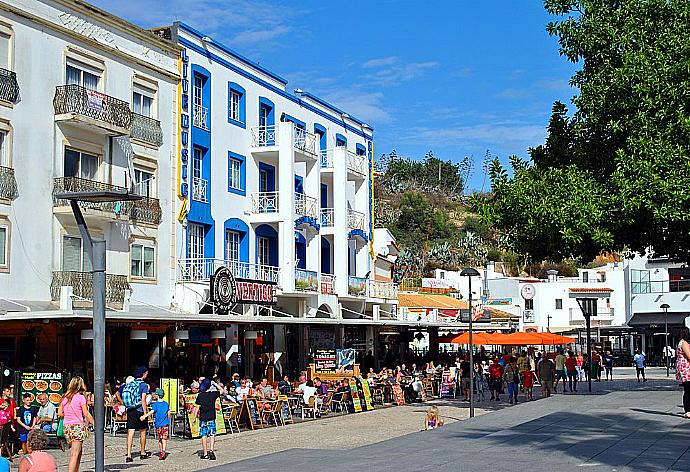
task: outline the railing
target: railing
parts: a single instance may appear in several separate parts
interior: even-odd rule
[[[201,105],[195,104],[193,108],[193,126],[205,130],[209,131],[208,120],[208,109]]]
[[[604,320],[609,320],[614,318],[614,308],[601,308],[597,310],[597,313],[592,316],[593,319]],[[585,319],[580,308],[569,308],[569,318],[571,323],[575,322],[584,323]]]
[[[333,227],[335,218],[334,208],[322,208],[321,211],[321,227]]]
[[[316,198],[299,193],[295,193],[295,214],[302,216],[308,216],[316,219],[318,216],[318,202]]]
[[[367,292],[367,285],[368,279],[363,277],[349,276],[348,279],[348,293],[353,296],[366,296]]]
[[[650,281],[631,281],[631,290],[632,294],[645,294],[658,293],[681,292],[690,292],[690,280],[686,279],[687,280],[672,280]]]
[[[68,200],[58,199],[56,195],[67,192],[89,192],[108,191],[127,192],[126,188],[91,180],[75,177],[54,178],[53,197],[53,206],[67,206],[70,204]],[[89,202],[81,201],[78,203],[81,209],[92,209],[119,215],[130,215],[133,204],[131,201],[118,202]]]
[[[370,283],[370,291],[369,293],[371,297],[386,299],[397,299],[398,295],[398,285],[392,282],[372,281]]]
[[[365,214],[351,209],[348,209],[348,227],[351,229],[358,229],[366,231],[365,218]]]
[[[276,146],[278,141],[278,129],[274,124],[269,126],[260,126],[251,128],[252,140],[252,147],[263,147]]]
[[[363,177],[366,176],[368,169],[367,159],[366,156],[358,155],[347,150],[347,170],[352,173],[359,175]]]
[[[134,201],[131,213],[131,219],[135,221],[154,224],[156,225],[160,224],[162,217],[162,212],[159,200],[155,198],[144,197],[143,199]]]
[[[300,291],[318,291],[318,277],[317,272],[296,268],[295,271],[295,290]]]
[[[267,213],[274,213],[278,212],[278,199],[279,193],[274,191],[275,192],[260,192],[251,194],[252,204],[252,213],[258,214]]]
[[[73,288],[73,293],[77,298],[76,302],[82,299],[93,300],[93,277],[91,272],[65,271],[57,271],[52,273],[51,290],[51,296],[53,301],[58,301],[60,296],[60,288],[63,286],[69,286]],[[127,275],[120,275],[106,274],[105,286],[106,290],[105,298],[107,303],[124,303],[125,291],[130,289]]]
[[[13,103],[18,99],[19,87],[15,72],[6,69],[0,68],[0,100],[2,100]]]
[[[329,274],[321,274],[320,283],[321,293],[325,295],[331,295],[335,294],[335,275]]]
[[[205,179],[197,177],[194,177],[192,181],[192,200],[198,201],[203,203],[207,203],[207,187],[208,181]]]
[[[293,140],[293,144],[295,148],[301,151],[306,154],[316,157],[317,155],[317,136],[314,134],[309,132],[302,128],[294,127]]]
[[[160,121],[137,113],[132,113],[132,123],[130,137],[157,147],[161,146],[163,143],[163,134]]]
[[[321,150],[320,153],[320,164],[321,168],[328,169],[333,167],[333,155],[332,151],[326,150]]]
[[[127,102],[118,99],[107,95],[75,84],[67,85],[57,86],[53,102],[55,115],[73,113],[87,117],[110,125],[129,130],[132,123],[132,113]]]
[[[208,258],[190,258],[178,260],[177,269],[177,282],[201,282],[210,280],[210,278],[219,267],[228,267],[235,277],[243,279],[258,280],[268,282],[279,283],[280,268],[272,266],[237,261]]]
[[[0,198],[5,199],[14,200],[18,195],[18,189],[14,172],[14,169],[7,167],[0,166]]]

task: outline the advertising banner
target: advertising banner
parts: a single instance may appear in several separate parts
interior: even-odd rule
[[[40,406],[36,397],[41,393],[48,395],[48,400],[57,407],[60,403],[66,386],[65,376],[63,372],[27,372],[18,373],[19,381],[19,398],[21,399],[25,393],[30,393],[32,405],[36,406]]]
[[[170,412],[174,414],[178,412],[179,408],[179,383],[178,379],[166,378],[161,378],[161,388],[164,392],[164,400],[169,403]]]
[[[195,394],[184,394],[183,396],[185,404],[187,419],[189,426],[189,430],[192,438],[195,439],[200,437],[200,423],[199,419],[196,415],[197,406],[195,403],[198,394],[194,393]],[[220,398],[215,401],[217,406],[216,415],[216,430],[218,435],[226,434],[225,422],[223,416],[222,408],[220,406]]]

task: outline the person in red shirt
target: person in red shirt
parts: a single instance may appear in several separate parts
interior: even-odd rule
[[[568,356],[565,362],[565,364],[568,380],[569,392],[577,392],[577,384],[578,378],[577,363],[575,355],[572,351],[568,351]],[[565,385],[564,390],[565,392]]]
[[[499,359],[497,356],[489,367],[489,387],[491,396],[490,400],[500,401],[500,393],[502,389],[502,379],[504,368],[498,363]]]
[[[528,370],[524,372],[523,379],[523,385],[528,401],[533,400],[533,389],[535,374],[533,371]]]

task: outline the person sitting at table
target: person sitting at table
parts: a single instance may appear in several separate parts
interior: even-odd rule
[[[374,367],[370,367],[367,376],[367,380],[370,382],[376,382],[378,381],[378,377],[373,368]]]
[[[302,394],[304,404],[308,404],[311,397],[315,397],[316,393],[316,387],[315,389],[314,384],[311,380],[307,380],[305,384],[299,386],[299,390]]]
[[[237,401],[241,401],[251,394],[251,390],[247,383],[247,379],[242,379],[239,387],[236,387],[235,392]]]
[[[229,383],[228,387],[231,387],[233,390],[241,385],[239,373],[233,373],[232,376],[231,380]]]
[[[428,364],[426,371],[427,374],[431,374],[431,375],[435,374],[436,370],[436,368],[432,360]]]
[[[408,376],[409,374],[409,370],[408,372],[406,365],[402,363],[399,370],[403,377],[404,376]]]
[[[286,395],[292,392],[293,388],[292,385],[289,380],[289,377],[286,373],[278,383],[277,387],[280,394]]]
[[[274,396],[274,391],[272,387],[268,383],[268,379],[265,377],[263,377],[260,383],[255,390],[257,396],[263,399],[272,399]]]
[[[390,383],[396,383],[396,377],[394,374],[392,369],[388,369],[387,373],[386,374],[386,380]]]
[[[417,367],[416,363],[413,363],[411,367],[411,375],[415,375],[420,373],[419,369]]]
[[[314,381],[314,386],[316,389],[316,393],[321,396],[326,395],[328,392],[328,386],[326,383],[322,382],[320,378],[319,377],[315,377],[313,383]]]
[[[336,393],[345,393],[349,391],[350,390],[349,383],[347,379],[342,379],[340,383],[336,389]]]

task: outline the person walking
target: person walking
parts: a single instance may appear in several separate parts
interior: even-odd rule
[[[500,395],[502,388],[503,367],[498,363],[498,358],[496,358],[493,363],[489,365],[489,378],[490,400],[500,401]]]
[[[613,380],[612,371],[613,367],[614,357],[611,352],[612,351],[607,351],[603,359],[606,379],[607,381],[611,380],[612,381]]]
[[[565,365],[565,359],[564,352],[563,348],[559,348],[558,353],[554,359],[555,365],[555,382],[553,390],[554,393],[557,393],[557,389],[559,382],[559,380],[563,379],[563,392],[565,393],[566,382],[567,380],[567,375]]]
[[[223,388],[213,384],[210,379],[204,379],[201,383],[199,388],[200,392],[195,401],[196,409],[196,413],[200,422],[200,432],[203,455],[199,456],[202,459],[216,460],[214,449],[215,438],[216,434],[216,423],[217,411],[220,411],[221,407],[219,399],[224,392]],[[215,390],[211,390],[212,385],[218,388]]]
[[[580,381],[584,381],[584,359],[583,355],[581,351],[579,351],[576,355],[576,368],[578,376],[578,380]]]
[[[637,381],[640,382],[640,376],[642,376],[643,382],[647,381],[645,374],[645,364],[646,358],[644,354],[638,349],[633,357],[633,361],[636,367],[636,371]]]
[[[520,382],[520,371],[515,357],[511,357],[509,363],[506,367],[503,376],[503,378],[507,386],[510,404],[518,404],[518,394]]]
[[[93,426],[94,420],[88,409],[87,403],[84,394],[86,391],[86,386],[82,378],[77,376],[71,379],[58,409],[58,416],[63,418],[63,428],[70,448],[70,457],[68,467],[68,472],[78,472],[82,458],[83,446],[83,442],[87,439],[88,435],[87,423]]]
[[[555,366],[552,360],[547,357],[548,356],[543,356],[539,362],[537,366],[537,370],[542,389],[542,398],[550,397],[553,386],[554,379],[555,373]]]
[[[19,464],[18,472],[57,472],[57,467],[56,462],[52,455],[45,451],[48,444],[48,435],[41,429],[34,429],[28,432],[27,439],[27,445],[28,453]]]
[[[682,328],[680,336],[680,340],[676,349],[676,379],[683,388],[683,400],[684,416],[690,420],[690,330],[687,328]]]
[[[127,411],[127,449],[126,462],[133,462],[132,453],[133,443],[135,432],[138,430],[140,434],[140,459],[143,460],[151,456],[151,452],[146,451],[146,436],[148,428],[148,421],[146,418],[142,421],[141,417],[147,415],[148,411],[147,398],[149,391],[149,386],[145,381],[148,374],[148,369],[142,365],[136,369],[133,381],[125,385],[121,394],[124,406]]]
[[[590,366],[590,375],[592,379],[596,382],[601,382],[601,357],[597,350],[592,351],[592,356]]]

